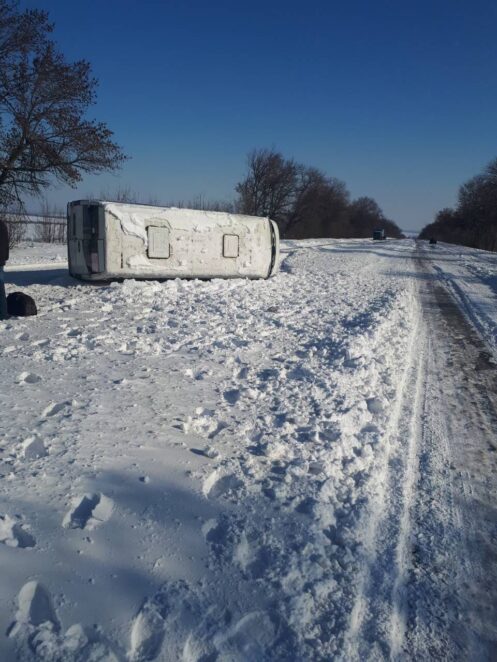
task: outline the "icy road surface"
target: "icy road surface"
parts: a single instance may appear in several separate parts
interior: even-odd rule
[[[39,317],[0,322],[0,660],[103,661],[374,660],[491,660],[497,649],[497,450],[496,433],[497,255],[442,245],[433,249],[412,241],[318,240],[284,243],[281,272],[269,281],[224,280],[81,284],[67,276],[62,253],[24,245],[7,272],[7,290],[22,289],[37,299]]]

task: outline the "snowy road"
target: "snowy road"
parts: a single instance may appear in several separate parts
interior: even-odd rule
[[[345,659],[409,659],[492,660],[496,658],[497,585],[497,367],[487,346],[468,322],[439,278],[438,253],[434,255],[421,246],[413,255],[422,313],[411,363],[398,402],[398,410],[392,418],[394,446],[388,457],[388,468],[381,479],[379,506],[370,523],[373,539],[369,547],[370,554],[356,601]]]
[[[456,659],[494,660],[497,654],[497,366],[494,346],[485,344],[476,330],[467,320],[446,286],[446,277],[422,281],[421,294],[427,329],[427,355],[419,459],[419,484],[415,506],[414,552],[416,580],[409,588],[408,600],[416,606],[412,612],[406,650],[418,651],[416,657],[426,658],[431,655]],[[442,272],[437,263],[422,257],[419,264],[419,271],[425,275]],[[423,632],[430,646],[423,641]],[[430,587],[422,592],[419,587]]]
[[[0,472],[1,480],[0,559],[2,575],[0,598],[0,660],[276,660],[491,659],[497,644],[496,371],[497,317],[496,255],[441,245],[434,251],[411,242],[325,241],[286,242],[281,273],[270,281],[142,282],[89,286],[72,281],[63,270],[63,257],[52,248],[47,258],[28,246],[15,257],[6,281],[33,294],[41,312],[37,318],[0,324]]]

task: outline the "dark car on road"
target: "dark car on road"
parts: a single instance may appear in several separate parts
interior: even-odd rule
[[[386,234],[384,229],[375,229],[373,232],[373,240],[386,240]]]

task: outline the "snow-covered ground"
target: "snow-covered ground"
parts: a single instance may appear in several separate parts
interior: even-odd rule
[[[401,597],[408,572],[409,538],[407,533],[417,473],[407,465],[416,457],[411,425],[421,405],[420,346],[426,336],[419,293],[421,277],[412,260],[420,253],[414,241],[312,240],[284,242],[280,274],[267,281],[132,281],[99,285],[82,284],[67,276],[63,246],[49,252],[37,244],[14,250],[7,276],[7,290],[22,289],[36,298],[39,316],[0,323],[0,472],[2,487],[0,505],[0,659],[89,660],[277,660],[386,659],[406,653],[409,612]],[[495,256],[486,253],[439,245],[430,269],[464,297],[465,308],[496,345],[497,341]],[[396,561],[387,562],[386,524],[396,521]],[[394,607],[385,608],[377,578],[392,565],[401,569],[384,580]],[[379,549],[386,550],[383,563],[373,560]],[[445,581],[433,573],[433,583]]]
[[[67,244],[34,242],[24,241],[10,250],[9,265],[30,265],[61,264],[67,262]]]

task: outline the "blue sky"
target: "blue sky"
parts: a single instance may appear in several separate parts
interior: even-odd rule
[[[151,197],[164,201],[187,200],[199,195],[212,199],[232,199],[234,186],[244,175],[247,152],[256,147],[273,147],[303,163],[317,167],[345,181],[353,197],[370,194],[403,229],[417,229],[431,221],[436,210],[454,204],[458,186],[497,156],[497,2],[493,0],[416,0],[283,1],[117,0],[21,0],[21,8],[45,8],[55,24],[54,38],[69,59],[88,58],[100,83],[97,104],[92,110],[93,117],[107,122],[131,158],[119,174],[86,178],[76,191],[59,187],[48,192],[48,200],[63,206],[69,200],[129,186],[145,202]]]

